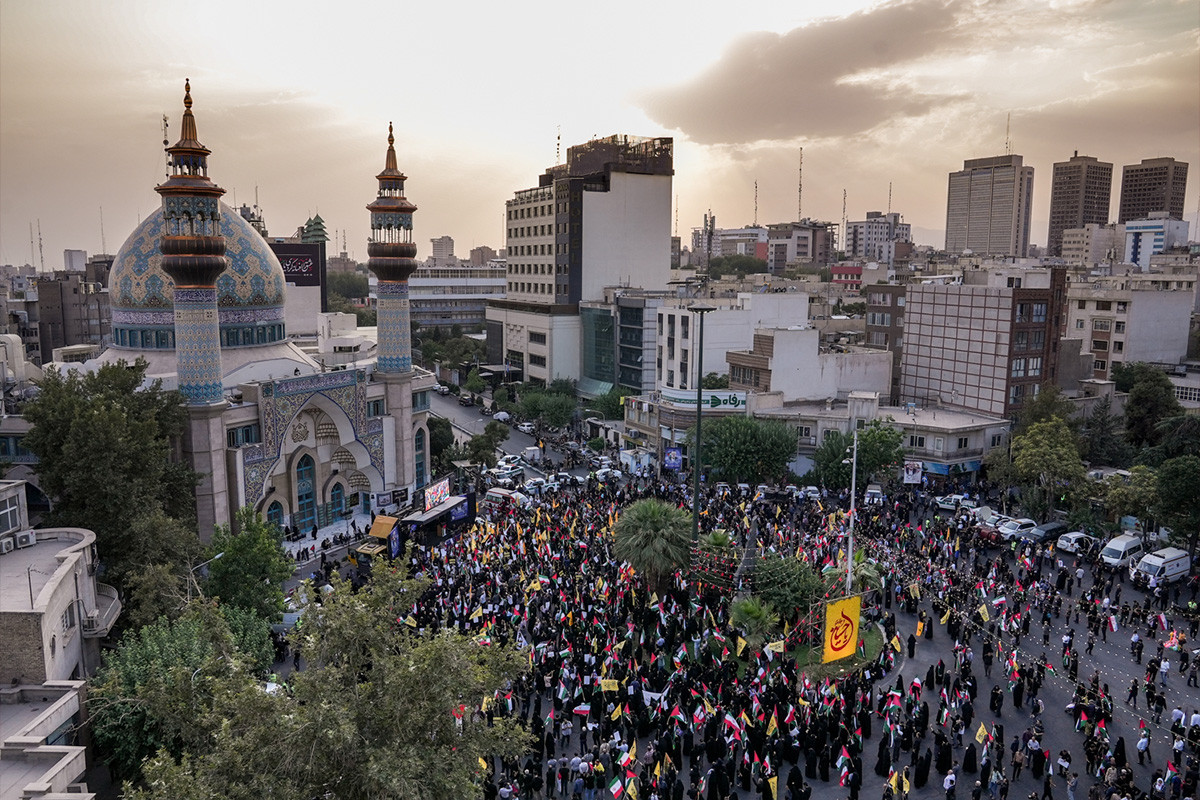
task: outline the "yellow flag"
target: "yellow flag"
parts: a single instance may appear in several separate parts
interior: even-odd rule
[[[405,620],[405,624],[409,626],[414,628],[418,627],[417,620],[410,614]]]
[[[901,642],[897,633],[891,641],[891,645],[896,652],[900,652],[902,648],[901,647]]]
[[[480,767],[486,772],[489,768],[487,762],[481,757],[479,757],[478,760]]]
[[[915,599],[920,599],[920,590],[918,584],[914,583],[908,587],[909,595]]]
[[[855,596],[827,604],[823,659],[821,663],[826,663],[850,656],[856,652],[861,611],[861,596]]]
[[[810,704],[802,697],[797,697],[797,702],[802,706],[809,706]]]
[[[650,604],[655,605],[659,602],[658,597],[656,592],[652,592],[650,599]]]
[[[926,622],[922,620],[918,621],[915,633],[915,635],[918,639],[922,637],[926,623]]]
[[[898,772],[893,771],[891,776],[889,782],[894,792],[898,790],[898,785],[900,776]]]
[[[637,790],[637,782],[634,780],[629,780],[627,786],[627,794],[631,800],[637,800],[638,795]]]
[[[976,734],[975,738],[978,743],[982,744],[986,741],[988,734],[985,725],[981,722],[980,726]]]
[[[493,698],[489,696],[486,696],[482,698],[481,709],[484,713],[492,706]]]
[[[909,779],[906,777],[902,777],[903,783],[904,791],[906,795],[911,791],[911,785]]]
[[[635,762],[637,755],[637,749],[636,740],[634,740],[631,745],[629,751],[630,760]]]
[[[618,703],[610,717],[611,720],[615,721],[621,716],[622,712],[622,706]]]
[[[533,592],[534,591],[540,591],[541,585],[540,581],[534,578],[527,587],[527,591]]]
[[[980,614],[983,621],[988,623],[990,620],[990,616],[986,604],[981,604],[978,610]]]
[[[661,774],[662,760],[657,760],[654,771],[654,775],[657,779]]]
[[[746,646],[747,642],[743,638],[739,636],[737,640],[737,647],[736,652],[739,657]]]
[[[773,653],[780,654],[784,653],[785,645],[784,639],[779,641],[768,643],[766,649]]]
[[[940,624],[946,624],[952,611],[948,608],[945,614],[940,618]]]
[[[605,679],[600,681],[602,691],[606,692],[613,691],[617,691],[619,687],[618,682],[614,679]]]
[[[768,780],[770,786],[771,796],[774,798],[778,798],[777,789],[778,776],[771,776]]]
[[[470,620],[474,621],[480,619],[482,616],[482,608],[480,605],[470,616]]]
[[[766,733],[768,737],[772,735],[776,730],[777,728],[777,722],[775,714],[772,714],[769,721],[768,726]]]
[[[715,710],[710,702],[706,696],[703,700],[706,712],[710,716],[715,715]]]

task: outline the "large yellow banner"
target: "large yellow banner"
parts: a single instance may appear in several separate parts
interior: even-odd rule
[[[861,610],[861,597],[856,596],[827,604],[824,646],[823,664],[853,655],[856,651]]]

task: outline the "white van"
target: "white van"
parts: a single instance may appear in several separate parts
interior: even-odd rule
[[[1147,580],[1152,577],[1156,577],[1159,585],[1167,584],[1186,577],[1190,571],[1191,563],[1188,553],[1178,548],[1168,547],[1143,556],[1130,571],[1131,579],[1135,579],[1140,572]]]
[[[865,492],[864,499],[864,505],[870,506],[882,504],[884,500],[884,494],[882,488],[879,484],[869,484]]]
[[[1100,557],[1105,565],[1114,569],[1123,569],[1131,565],[1136,564],[1145,551],[1140,537],[1127,534],[1122,534],[1111,539],[1101,550]]]
[[[531,504],[528,496],[520,492],[501,488],[492,488],[486,494],[482,504],[485,511],[490,512],[496,511],[505,512],[511,509],[522,508]]]

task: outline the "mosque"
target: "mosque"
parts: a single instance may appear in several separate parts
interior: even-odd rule
[[[163,204],[134,230],[117,253],[109,278],[113,344],[83,368],[142,358],[148,362],[147,378],[182,392],[189,420],[182,451],[202,480],[195,491],[200,537],[207,540],[216,524],[229,524],[236,510],[249,505],[279,525],[291,525],[303,531],[340,520],[349,510],[405,505],[429,477],[427,410],[435,377],[411,364],[408,277],[416,268],[411,219],[416,208],[404,195],[405,176],[399,169],[390,125],[384,170],[377,177],[378,195],[370,205],[369,267],[378,278],[377,339],[352,362],[330,370],[301,350],[288,336],[288,286],[281,263],[256,228],[219,199],[225,192],[209,178],[209,150],[199,141],[190,88],[186,82],[180,140],[168,147],[170,174],[157,188]]]

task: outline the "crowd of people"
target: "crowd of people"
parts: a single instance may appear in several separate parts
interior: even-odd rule
[[[935,772],[948,800],[956,800],[960,777],[972,799],[1008,800],[1011,790],[1050,800],[1061,785],[1068,800],[1195,798],[1200,742],[1200,692],[1188,694],[1197,674],[1187,646],[1197,635],[1196,580],[1153,595],[1137,597],[1120,576],[1038,544],[989,546],[967,513],[940,516],[913,490],[856,514],[855,545],[876,565],[879,579],[863,592],[863,612],[881,629],[883,648],[866,653],[864,625],[856,658],[843,670],[797,668],[796,653],[821,642],[814,615],[779,633],[779,641],[751,645],[730,620],[730,602],[755,588],[755,566],[776,558],[806,560],[818,574],[845,568],[848,493],[813,499],[780,496],[745,498],[708,492],[701,498],[703,530],[723,529],[759,558],[743,558],[703,571],[683,571],[662,586],[651,586],[612,555],[612,528],[622,509],[637,498],[655,497],[691,510],[688,487],[643,479],[621,487],[595,485],[536,499],[531,506],[498,512],[489,522],[435,546],[411,550],[413,572],[430,579],[426,594],[413,605],[412,618],[421,631],[448,626],[480,640],[529,648],[531,669],[515,684],[485,701],[478,714],[519,717],[537,744],[523,758],[495,763],[484,788],[488,797],[594,800],[606,791],[615,798],[800,798],[844,793],[853,800],[870,784],[886,800],[924,792]],[[1094,647],[1119,634],[1132,637],[1128,660],[1146,679],[1111,687],[1094,662]],[[1043,720],[1048,713],[1071,714],[1075,735],[1048,735]],[[1134,770],[1125,736],[1137,739],[1138,764],[1149,761],[1157,772]],[[939,646],[943,656],[923,670],[915,667],[918,648],[929,662]],[[1005,705],[1020,712],[1005,732]],[[987,712],[975,709],[981,692],[989,696]],[[1190,680],[1168,678],[1173,663]],[[864,758],[876,779],[864,775]]]

